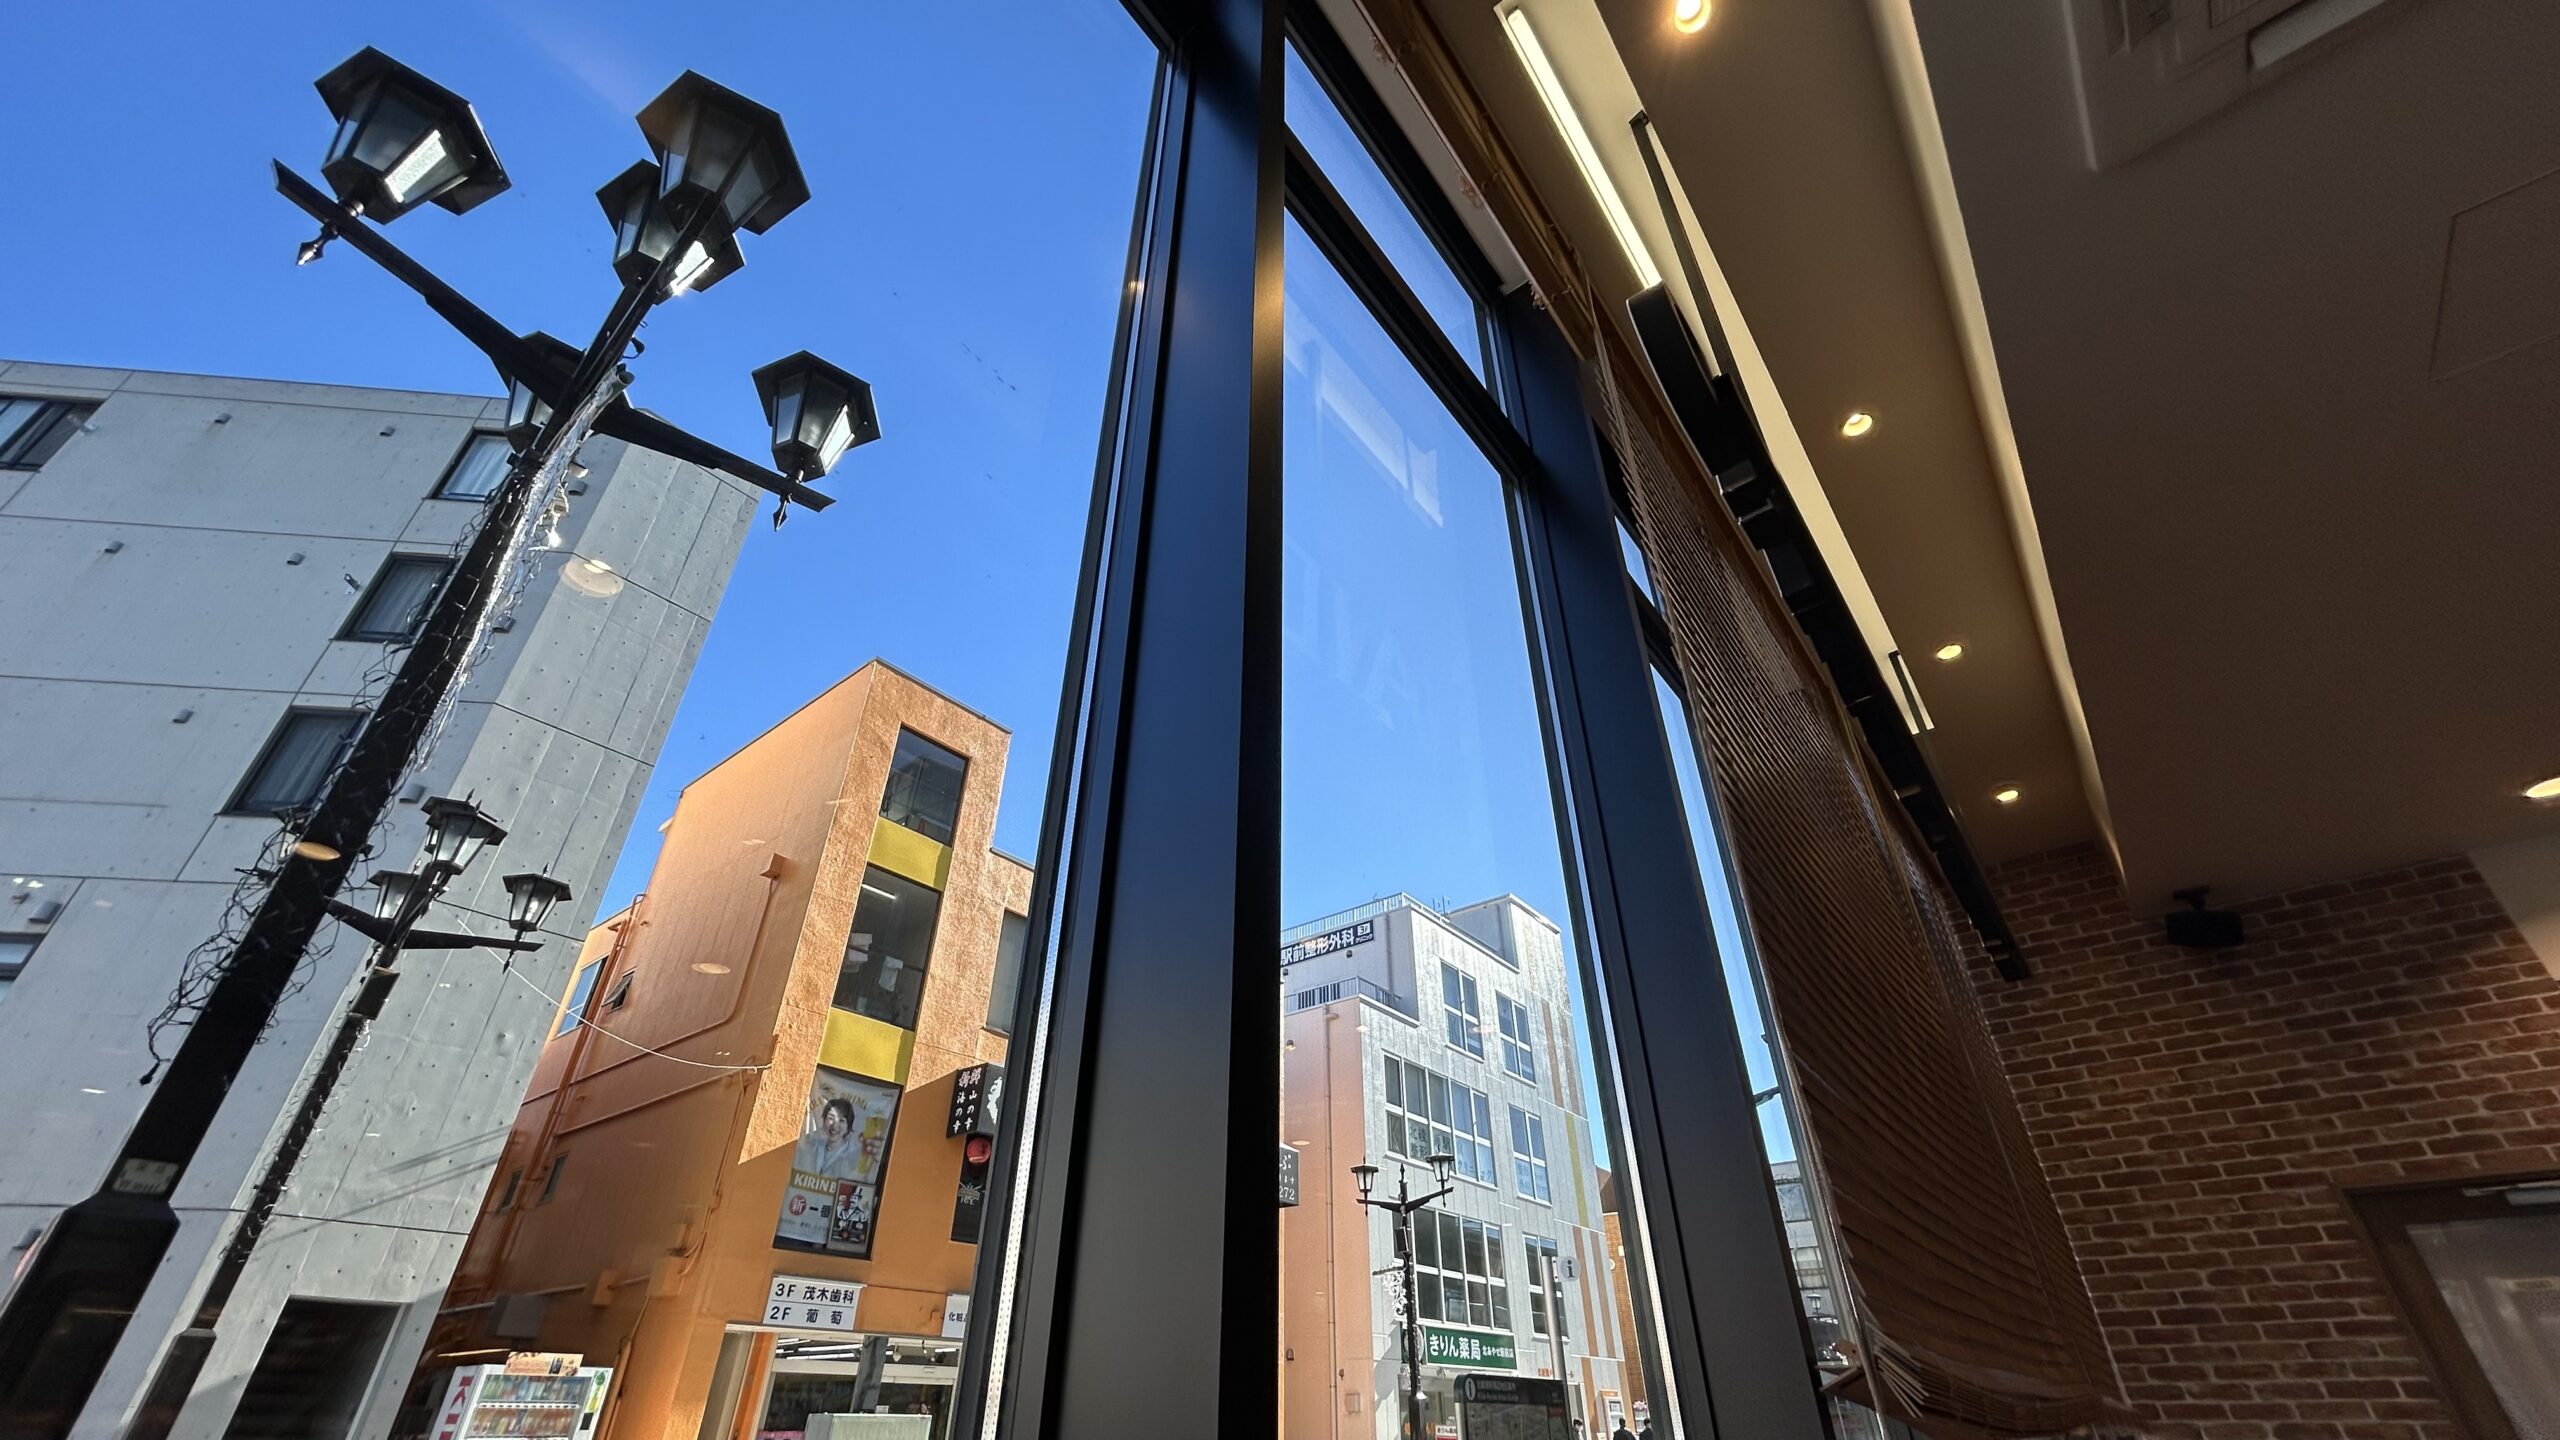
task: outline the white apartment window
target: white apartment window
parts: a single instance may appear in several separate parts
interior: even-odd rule
[[[1541,1336],[1548,1335],[1548,1302],[1549,1278],[1558,1264],[1559,1246],[1555,1239],[1530,1236],[1524,1238],[1529,1266],[1523,1280],[1530,1292],[1530,1321],[1532,1333]],[[1556,1317],[1560,1332],[1569,1339],[1569,1326],[1560,1308],[1562,1286],[1560,1279],[1556,1282],[1560,1313]]]
[[[592,997],[603,965],[600,958],[580,968],[574,978],[572,990],[554,1032],[554,1038],[564,1034],[584,1019],[584,1013]]]
[[[388,642],[414,639],[452,566],[449,558],[434,556],[394,555],[387,559],[341,632],[340,639]]]
[[[1551,1182],[1542,1118],[1514,1105],[1509,1111],[1514,1159],[1515,1189],[1519,1195],[1545,1203],[1552,1203]]]
[[[1416,1307],[1423,1319],[1505,1330],[1511,1327],[1510,1299],[1505,1267],[1503,1226],[1426,1209],[1413,1216],[1414,1257],[1417,1273]]]
[[[39,469],[93,413],[96,406],[83,402],[0,396],[0,469]]]
[[[1006,911],[1002,916],[999,941],[985,1024],[986,1029],[1009,1034],[1013,1028],[1022,980],[1027,943],[1027,916]]]
[[[1453,967],[1444,965],[1442,969],[1445,1018],[1449,1043],[1479,1058],[1486,1055],[1478,986],[1474,978]]]
[[[290,711],[251,769],[229,811],[233,813],[275,815],[305,806],[317,799],[328,778],[352,742],[364,718],[362,711],[298,709]]]
[[[1425,1160],[1436,1152],[1456,1156],[1455,1174],[1488,1185],[1496,1184],[1490,1102],[1485,1094],[1407,1061],[1388,1056],[1385,1061],[1386,1127],[1387,1147],[1391,1152],[1415,1160]]]
[[[1533,1084],[1537,1081],[1536,1058],[1530,1042],[1531,1033],[1530,1014],[1525,1004],[1497,993],[1497,1009],[1504,1069],[1513,1075]]]
[[[39,936],[23,934],[0,935],[0,998],[5,998],[28,962],[39,940]]]
[[[444,477],[436,491],[437,497],[462,500],[485,500],[495,494],[505,480],[511,455],[509,444],[503,435],[492,433],[474,433]]]

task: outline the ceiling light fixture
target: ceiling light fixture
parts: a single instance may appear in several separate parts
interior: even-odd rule
[[[2528,800],[2541,801],[2560,799],[2560,775],[2556,775],[2528,786],[2522,793]]]
[[[1839,431],[1844,437],[1854,439],[1864,436],[1874,428],[1877,418],[1870,412],[1862,410],[1852,410],[1842,423]]]
[[[2008,786],[1995,791],[1991,797],[2001,805],[2015,805],[2022,797],[2022,793],[2016,786]]]
[[[1933,653],[1935,659],[1941,662],[1952,662],[1962,657],[1965,648],[1959,643],[1950,642],[1937,648]]]
[[[1649,289],[1661,282],[1661,275],[1642,242],[1630,211],[1604,168],[1593,143],[1525,12],[1515,5],[1502,13],[1503,28],[1615,233],[1642,288]]]
[[[1712,16],[1712,0],[1675,0],[1672,9],[1674,27],[1682,33],[1695,33],[1704,28]]]

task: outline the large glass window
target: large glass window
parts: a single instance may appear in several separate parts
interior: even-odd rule
[[[1512,1317],[1502,1226],[1442,1211],[1427,1210],[1414,1217],[1413,1234],[1417,1277],[1416,1298],[1421,1318],[1487,1329],[1510,1330]]]
[[[1507,1073],[1534,1085],[1538,1077],[1532,1039],[1530,1011],[1526,1005],[1506,995],[1497,994],[1497,1008],[1501,1039],[1502,1062]]]
[[[1551,1204],[1552,1194],[1543,1117],[1515,1106],[1510,1109],[1510,1126],[1513,1155],[1515,1192],[1522,1197]]]
[[[445,557],[396,555],[387,559],[340,635],[343,639],[394,642],[414,638],[453,563]]]
[[[1444,967],[1441,971],[1445,1027],[1448,1043],[1480,1058],[1486,1053],[1478,983],[1475,978],[1453,967]]]
[[[941,895],[909,879],[875,866],[865,872],[834,993],[834,1005],[906,1029],[914,1029],[936,931]]]
[[[967,771],[966,762],[950,750],[910,731],[900,730],[880,810],[882,817],[946,845],[953,841]]]
[[[363,716],[356,712],[314,709],[290,712],[242,783],[230,810],[243,814],[276,815],[313,803],[363,722]]]
[[[505,436],[493,433],[473,433],[439,484],[436,493],[439,498],[459,500],[485,500],[494,495],[506,477],[511,458],[511,448]]]

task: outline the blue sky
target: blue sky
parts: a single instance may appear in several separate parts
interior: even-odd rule
[[[512,189],[462,218],[425,208],[391,226],[393,238],[509,325],[585,340],[614,294],[607,226],[592,191],[648,150],[631,116],[683,69],[696,69],[782,112],[815,192],[810,203],[746,247],[747,267],[712,292],[663,307],[647,328],[632,399],[746,456],[769,445],[748,373],[806,347],[873,381],[885,432],[828,481],[836,507],[751,532],[605,904],[641,888],[680,785],[876,654],[1008,725],[1016,736],[997,840],[1025,857],[1033,850],[1153,73],[1155,51],[1113,0],[977,5],[850,3],[740,11],[708,24],[699,8],[554,0],[429,6],[118,4],[109,44],[97,10],[41,3],[0,7],[0,51],[20,60],[0,95],[0,132],[49,142],[10,147],[17,223],[1,228],[0,351],[22,359],[494,394],[489,364],[401,286],[343,246],[307,269],[290,262],[312,225],[272,191],[271,157],[313,176],[332,127],[312,80],[365,44],[377,46],[473,100],[514,183]]]

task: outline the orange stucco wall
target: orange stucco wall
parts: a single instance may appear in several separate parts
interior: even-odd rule
[[[451,1296],[442,1350],[486,1344],[580,1352],[618,1368],[601,1440],[690,1440],[697,1432],[725,1326],[759,1320],[772,1275],[785,1273],[864,1283],[856,1320],[864,1332],[937,1335],[946,1294],[969,1289],[976,1247],[949,1239],[963,1142],[943,1135],[954,1070],[1005,1055],[1005,1038],[984,1026],[1002,913],[1028,909],[1029,870],[990,849],[1008,739],[1002,728],[876,661],[811,702],[684,790],[644,897],[589,937],[585,958],[606,957],[597,996],[631,975],[628,1002],[547,1043]],[[878,1214],[870,1261],[775,1248],[772,1241],[899,730],[908,728],[964,756],[969,767]],[[539,1336],[498,1338],[465,1307],[493,1296],[550,1292]],[[494,1208],[508,1173],[526,1175],[510,1208]],[[542,1183],[556,1162],[560,1178],[548,1201]]]

